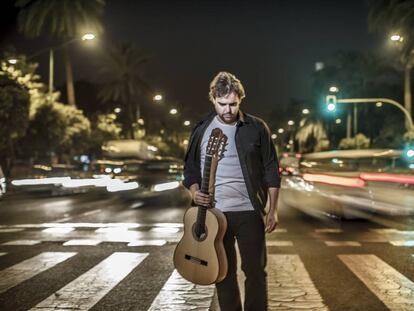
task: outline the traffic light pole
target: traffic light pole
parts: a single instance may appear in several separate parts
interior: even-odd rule
[[[414,131],[414,127],[412,118],[409,112],[399,103],[398,102],[391,99],[385,98],[347,98],[345,99],[336,99],[336,103],[351,103],[355,104],[362,103],[376,103],[378,102],[387,103],[397,107],[398,108],[404,113],[406,118],[408,122],[409,127],[408,130],[413,131]]]

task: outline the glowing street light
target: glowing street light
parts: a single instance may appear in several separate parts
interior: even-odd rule
[[[339,92],[339,91],[338,87],[334,86],[331,86],[329,89],[330,92],[335,93]]]
[[[390,37],[391,41],[398,42],[396,41],[401,42],[403,41],[403,37],[398,34],[394,34]]]
[[[163,97],[161,96],[163,95],[158,94],[156,95],[152,98],[156,101],[161,101]]]
[[[85,33],[81,38],[82,40],[87,41],[93,40],[97,37],[92,33]]]
[[[191,122],[187,120],[183,122],[184,126],[188,126],[192,123]]]
[[[341,124],[342,122],[342,120],[338,118],[335,120],[336,125],[337,124]]]
[[[291,126],[295,124],[296,123],[292,120],[289,120],[288,123],[289,126]]]
[[[271,137],[272,139],[276,139],[277,138],[277,134],[272,134]]]
[[[279,128],[278,131],[278,133],[282,134],[284,131],[284,129],[283,128]]]
[[[174,108],[172,108],[169,113],[173,115],[177,114],[178,112],[178,110]]]
[[[121,112],[121,108],[117,107],[114,109],[115,114],[116,113],[120,113]]]
[[[383,103],[381,102],[377,102],[376,105],[376,107],[382,107]]]
[[[310,112],[310,110],[305,108],[305,109],[302,110],[302,114],[309,114]]]
[[[17,63],[18,61],[18,60],[14,58],[10,58],[9,60],[8,58],[8,62],[13,65]]]

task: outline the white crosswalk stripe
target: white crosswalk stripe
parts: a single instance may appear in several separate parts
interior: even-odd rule
[[[188,310],[208,311],[211,305],[214,293],[215,285],[205,286],[195,285],[182,278],[175,269],[172,274],[163,287],[156,298],[154,300],[148,311],[165,311]]]
[[[52,267],[62,262],[75,255],[75,252],[44,252],[32,258],[23,261],[15,265],[0,271],[0,293],[1,293],[15,286],[24,281],[29,279],[42,272],[47,270]]]
[[[367,255],[337,255],[344,263],[390,310],[414,310],[414,283],[376,256],[371,254]]]
[[[328,307],[324,304],[323,300],[306,270],[305,266],[298,255],[281,255],[270,254],[268,257],[268,283],[269,309],[272,310],[304,309],[317,311],[328,310]]]
[[[41,310],[45,311],[52,310],[88,310],[93,306],[145,259],[149,253],[115,252],[107,258],[91,269],[31,309],[32,310]]]

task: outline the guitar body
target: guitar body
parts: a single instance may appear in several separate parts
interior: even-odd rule
[[[215,208],[206,209],[205,220],[205,233],[199,238],[195,232],[195,228],[197,220],[197,216],[200,207],[190,207],[186,212],[184,216],[184,234],[177,246],[174,253],[174,265],[178,272],[187,280],[193,283],[201,285],[209,285],[223,280],[227,273],[227,259],[223,243],[223,238],[227,228],[227,222],[223,213],[219,210]]]

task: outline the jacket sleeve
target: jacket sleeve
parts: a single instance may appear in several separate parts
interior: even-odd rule
[[[281,180],[279,172],[279,166],[277,154],[272,140],[268,126],[263,122],[261,137],[261,149],[262,159],[264,167],[264,178],[266,183],[268,187],[273,187],[280,188]]]
[[[198,148],[198,139],[196,139],[196,134],[197,132],[195,128],[191,135],[185,156],[184,163],[184,176],[183,185],[189,190],[190,186],[196,183],[201,184],[201,173],[200,162],[197,158]]]

